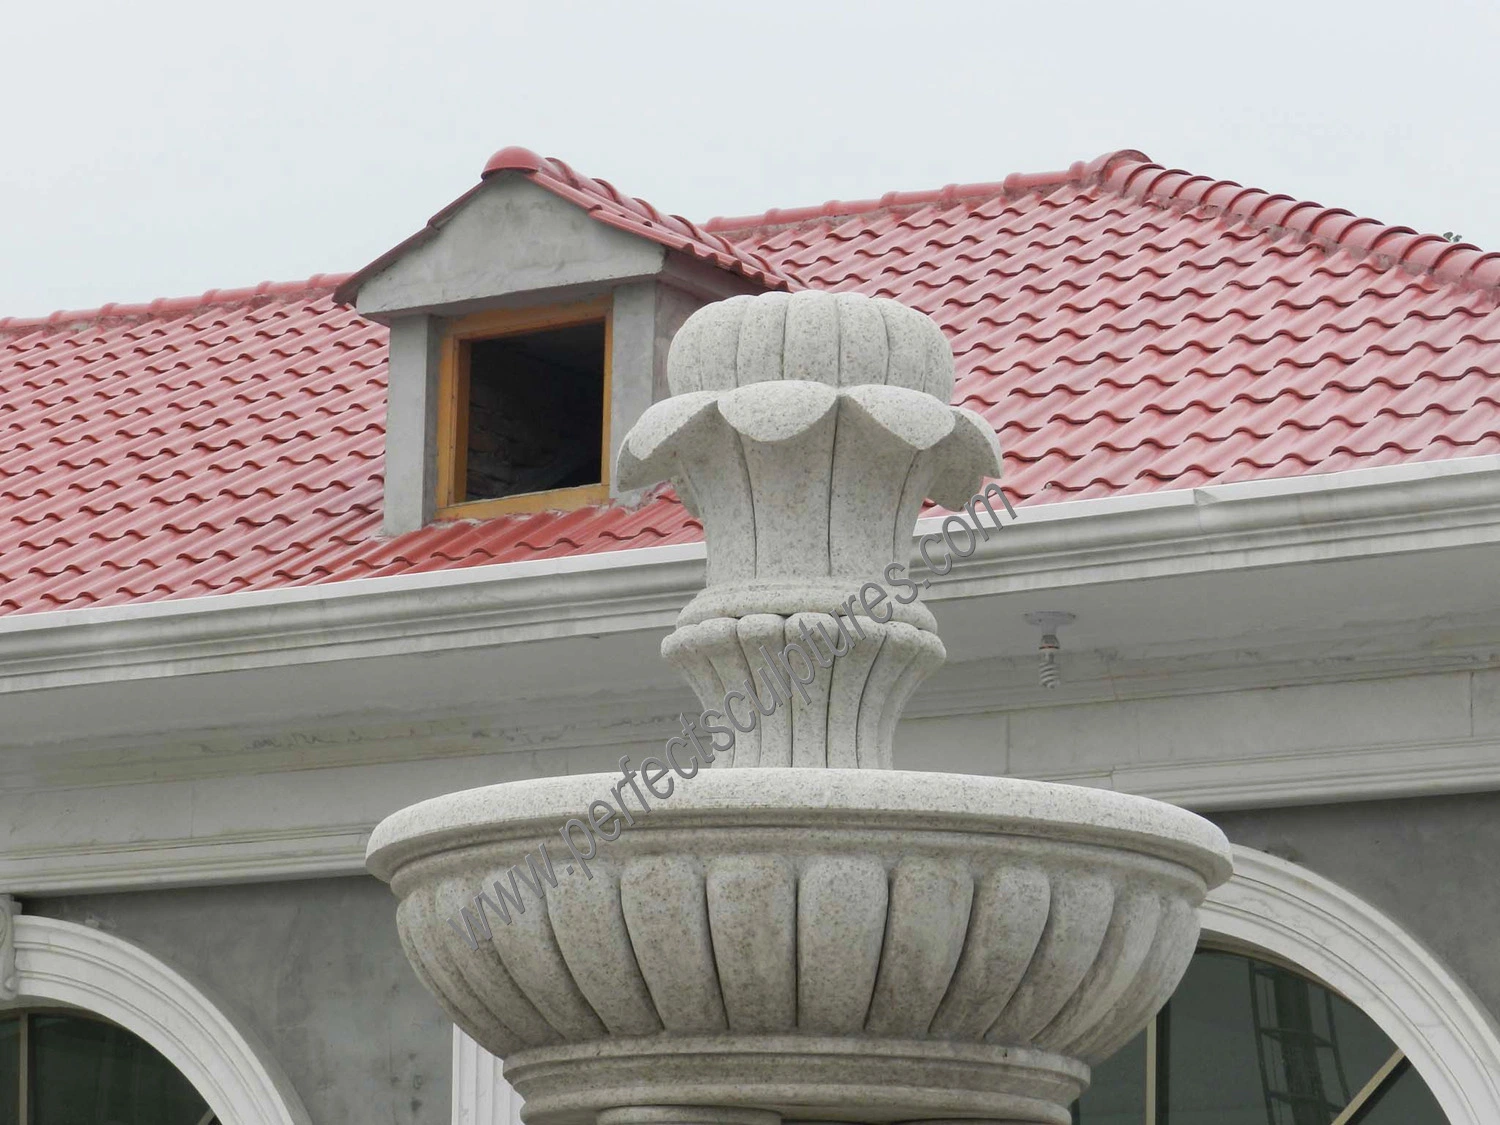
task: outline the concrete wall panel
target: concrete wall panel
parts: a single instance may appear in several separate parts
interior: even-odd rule
[[[387,888],[372,877],[351,878],[29,900],[25,912],[95,926],[139,945],[194,980],[258,1034],[289,1077],[316,1125],[445,1125],[450,1120],[452,1025],[414,976],[400,948],[395,923],[395,901]]]

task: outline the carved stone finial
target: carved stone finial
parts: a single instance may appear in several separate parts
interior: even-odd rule
[[[839,659],[818,664],[794,707],[767,716],[715,765],[890,767],[890,735],[911,691],[946,659],[934,620],[912,591],[904,602],[884,574],[891,563],[907,563],[913,526],[926,499],[959,510],[1002,466],[995,432],[980,416],[948,403],[954,386],[953,355],[940,329],[927,317],[892,300],[808,291],[736,297],[702,308],[686,322],[671,345],[667,374],[673,396],[652,406],[623,440],[616,479],[628,489],[670,479],[684,503],[703,522],[708,553],[707,587],[687,605],[663,648],[663,656],[683,673],[707,708],[720,708],[728,691],[755,692],[757,670],[789,643],[817,648],[819,636]],[[867,581],[890,591],[872,619],[856,595]]]

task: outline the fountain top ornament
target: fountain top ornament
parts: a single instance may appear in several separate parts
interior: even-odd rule
[[[653,405],[623,440],[616,479],[629,489],[670,479],[687,508],[703,521],[708,549],[708,595],[695,599],[681,619],[685,622],[716,614],[810,610],[825,604],[828,587],[846,596],[851,582],[878,577],[890,561],[908,562],[913,525],[925,499],[960,510],[986,478],[999,478],[1002,459],[994,430],[977,414],[948,404],[955,383],[951,349],[930,318],[889,299],[808,291],[736,297],[699,309],[673,339],[667,364],[671,397]],[[930,628],[930,618],[918,607],[909,618]],[[760,604],[745,585],[762,589]],[[742,587],[738,598],[725,587]]]
[[[849,625],[852,593],[911,556],[913,526],[926,500],[960,511],[987,478],[998,478],[1003,467],[995,432],[978,414],[949,404],[955,381],[951,349],[930,318],[889,299],[808,291],[734,297],[696,311],[673,340],[668,361],[669,398],[653,405],[623,440],[616,477],[624,487],[642,487],[669,478],[686,506],[704,525],[708,556],[706,588],[685,607],[662,655],[686,677],[707,708],[722,707],[726,694],[742,684],[752,691],[757,651],[778,652],[808,631],[846,637],[849,650],[817,678],[817,697],[799,726],[770,714],[721,761],[728,766],[891,767],[890,737],[911,692],[946,658],[931,612],[916,599],[888,601],[885,618]]]

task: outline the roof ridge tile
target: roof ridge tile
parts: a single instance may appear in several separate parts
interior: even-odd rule
[[[1132,159],[1147,161],[1145,154],[1127,149],[1109,152],[1087,162],[1077,161],[1066,170],[1034,173],[1012,173],[1001,181],[960,184],[952,183],[937,189],[888,192],[879,198],[854,201],[831,200],[819,205],[771,209],[763,213],[730,217],[713,217],[700,225],[706,232],[721,234],[731,233],[740,238],[755,235],[760,236],[809,224],[855,218],[878,212],[898,213],[916,211],[938,203],[950,208],[966,201],[1001,197],[1012,199],[1038,191],[1043,192],[1071,183],[1079,185],[1096,181],[1119,161]]]
[[[39,317],[0,317],[0,334],[8,335],[60,328],[79,329],[86,325],[150,319],[217,308],[238,307],[263,298],[286,298],[304,294],[330,295],[350,275],[346,274],[316,274],[309,278],[286,282],[264,281],[255,286],[235,289],[212,289],[198,295],[172,298],[158,298],[146,303],[124,304],[111,302],[93,309],[61,310]]]
[[[1214,179],[1158,165],[1139,153],[1122,154],[1100,166],[1090,178],[1102,188],[1131,199],[1197,208],[1231,222],[1242,222],[1273,235],[1289,230],[1323,246],[1324,250],[1341,249],[1357,257],[1390,258],[1389,266],[1425,274],[1458,287],[1500,292],[1500,253],[1484,251],[1471,243],[1451,242],[1441,236],[1354,215],[1349,211],[1241,185],[1234,181]],[[1318,230],[1329,219],[1343,219],[1337,230]],[[1399,240],[1395,246],[1383,245],[1393,239]]]

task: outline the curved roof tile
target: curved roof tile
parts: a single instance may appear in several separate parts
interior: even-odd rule
[[[606,221],[780,287],[820,286],[895,297],[934,316],[954,346],[959,374],[953,400],[983,414],[1000,432],[1010,495],[1031,504],[1500,451],[1500,255],[1232,183],[1169,170],[1128,149],[1058,171],[691,224],[533,153],[511,148],[495,155],[486,170],[524,173]],[[386,330],[339,304],[353,277],[325,275],[298,282],[0,322],[0,613],[79,607],[322,582],[691,541],[702,529],[668,490],[642,504],[434,526],[394,539],[380,537]]]

